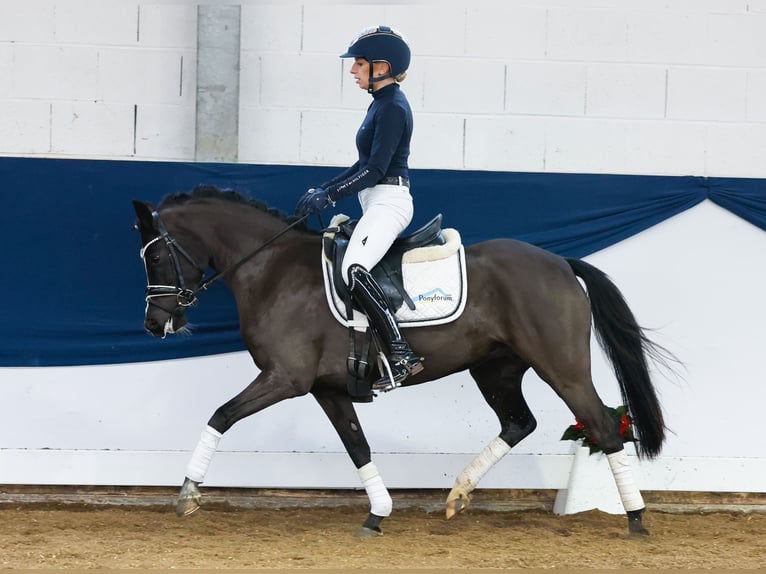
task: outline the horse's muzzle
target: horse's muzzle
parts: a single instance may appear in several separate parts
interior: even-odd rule
[[[166,314],[164,319],[150,315],[146,315],[144,324],[145,330],[154,336],[163,339],[169,334],[174,334],[188,323],[184,313],[182,309],[180,313]]]

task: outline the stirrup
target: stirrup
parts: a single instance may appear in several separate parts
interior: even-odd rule
[[[403,381],[409,376],[421,372],[424,368],[422,362],[422,358],[411,352],[404,355],[392,356],[390,361],[383,353],[379,353],[378,360],[379,370],[383,376],[379,379],[372,383],[371,388],[376,391],[387,392],[401,386]]]

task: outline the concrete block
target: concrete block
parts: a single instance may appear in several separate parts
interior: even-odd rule
[[[766,177],[766,129],[763,124],[727,124],[719,123],[706,125],[706,142],[707,150],[705,175],[713,177],[717,176],[726,177],[745,177],[762,178]]]
[[[473,60],[452,60],[428,59],[423,62],[424,74],[424,93],[423,106],[431,112],[502,113],[505,93],[505,66],[502,62]]]
[[[51,140],[51,149],[53,153],[96,156],[132,156],[134,152],[134,106],[125,104],[109,104],[94,102],[57,102],[52,105]]]
[[[138,42],[140,46],[183,49],[196,49],[197,39],[197,5],[192,3],[186,4],[178,3],[170,4],[139,4],[138,9],[139,13]]]
[[[265,52],[298,53],[301,49],[301,32],[302,28],[301,5],[297,3],[259,3],[247,3],[242,5],[241,20],[241,46],[243,51],[250,50]]]
[[[55,41],[67,44],[110,45],[134,45],[138,42],[139,20],[139,7],[137,1],[123,1],[101,2],[74,0],[57,3],[55,13]]]
[[[244,105],[240,107],[239,121],[239,162],[254,163],[294,164],[299,162],[301,115],[300,111],[296,110],[269,108],[267,109]]]
[[[250,106],[258,106],[261,98],[261,61],[259,53],[252,51],[242,51],[240,55],[239,97],[241,107]]]
[[[547,10],[545,6],[523,5],[516,3],[484,3],[470,4],[467,10],[466,41],[466,53],[473,57],[528,59],[543,59],[546,55],[546,30]]]
[[[188,50],[184,52],[111,48],[106,48],[99,51],[98,97],[106,101],[145,104],[155,104],[194,105],[196,80],[196,55],[194,51]]]
[[[387,22],[402,33],[409,44],[413,55],[413,64],[420,58],[431,56],[448,56],[457,57],[465,55],[466,51],[465,39],[466,35],[466,14],[467,8],[459,3],[440,3],[437,10],[433,3],[411,3],[409,4],[393,4],[386,7],[385,16]]]
[[[585,60],[610,61],[625,61],[627,54],[627,41],[628,15],[625,11],[606,9],[570,9],[553,7],[548,9],[547,50],[547,57],[551,59],[580,61]]]
[[[339,76],[341,72],[338,60],[323,54],[278,55],[274,54],[261,54],[261,103],[265,106],[312,108],[320,108],[338,106],[341,100]],[[287,69],[291,73],[284,73]]]
[[[415,126],[411,142],[411,154],[409,160],[409,166],[414,169],[463,169],[464,131],[464,118],[453,114],[438,114],[422,113],[415,116]]]
[[[625,123],[625,172],[633,174],[662,175],[698,175],[704,173],[706,150],[704,124],[694,122],[632,121]]]
[[[137,109],[136,124],[135,155],[144,158],[174,160],[194,161],[195,155],[195,108],[193,103],[185,105],[165,105],[147,104],[139,105]]]
[[[629,61],[640,63],[683,64],[704,64],[705,56],[701,47],[707,43],[707,22],[706,15],[698,10],[683,11],[676,9],[662,9],[631,12],[628,22],[627,41],[627,56]]]
[[[467,117],[465,124],[465,136],[464,169],[508,171],[545,171],[545,119],[537,117],[502,116],[504,117]]]
[[[20,154],[42,154],[50,152],[50,135],[51,107],[48,102],[36,100],[12,100],[2,102],[2,111],[0,115],[0,149],[1,153]]]
[[[384,24],[396,27],[396,23],[388,22],[384,4],[341,3],[333,4],[321,2],[303,4],[303,33],[301,51],[306,52],[332,54],[338,56],[343,53],[357,34],[366,27]]]
[[[766,30],[766,16],[749,14],[707,14],[707,40],[701,50],[704,55],[705,65],[742,66],[766,66],[765,40]]]
[[[302,113],[299,153],[299,162],[304,163],[322,165],[331,165],[347,167],[353,164],[358,158],[355,143],[356,134],[362,119],[358,112],[309,110]]]
[[[40,0],[32,2],[26,1],[8,1],[0,2],[0,41],[7,42],[30,42],[34,43],[51,42],[55,40],[55,30],[54,19],[56,0]]]
[[[746,120],[752,122],[766,122],[766,70],[749,70],[747,74],[746,111]]]
[[[625,173],[626,160],[625,143],[626,131],[624,123],[599,119],[547,118],[545,133],[546,140],[545,171],[575,173]]]
[[[15,58],[13,72],[14,97],[21,98],[48,99],[94,100],[98,97],[97,82],[97,72],[98,52],[97,48],[69,46],[18,45],[15,48]]]
[[[13,92],[14,48],[13,44],[0,44],[0,98],[10,98]]]
[[[505,111],[520,114],[529,114],[581,116],[585,113],[586,75],[586,67],[580,63],[520,62],[509,62],[507,66],[507,92],[505,106]]]
[[[762,14],[751,14],[750,21],[751,52],[748,55],[750,59],[746,60],[753,63],[751,65],[763,68],[766,67],[766,11]],[[742,65],[736,63],[732,65]]]
[[[746,85],[747,71],[740,69],[710,68],[689,68],[671,67],[668,72],[667,105],[667,118],[672,119],[723,121],[741,121],[745,119],[746,107]]]
[[[665,110],[666,72],[665,67],[655,66],[641,66],[618,64],[590,64],[587,68],[587,80],[586,115],[631,118],[663,118]]]

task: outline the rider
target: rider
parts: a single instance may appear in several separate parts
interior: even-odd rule
[[[301,198],[295,210],[300,214],[317,213],[345,197],[357,194],[363,212],[350,239],[342,265],[342,276],[352,295],[367,315],[373,328],[384,345],[391,371],[393,386],[386,375],[373,384],[374,388],[386,390],[399,386],[406,377],[423,369],[422,358],[413,352],[400,331],[387,298],[369,272],[381,259],[397,237],[409,224],[413,215],[413,204],[409,188],[408,160],[413,124],[411,108],[399,85],[404,80],[410,61],[410,48],[400,33],[389,26],[375,26],[363,30],[357,35],[341,58],[355,58],[350,71],[360,88],[368,90],[373,100],[356,136],[358,159],[353,165],[319,187],[310,189]]]

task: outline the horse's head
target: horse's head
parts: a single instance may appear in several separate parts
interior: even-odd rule
[[[146,330],[155,336],[163,338],[167,335],[181,331],[188,322],[185,313],[187,308],[196,304],[197,287],[204,273],[204,268],[196,263],[192,255],[179,244],[166,227],[158,212],[148,203],[133,201],[134,208],[138,218],[136,226],[141,235],[141,246],[140,255],[144,263],[147,277],[145,318],[144,325]]]

